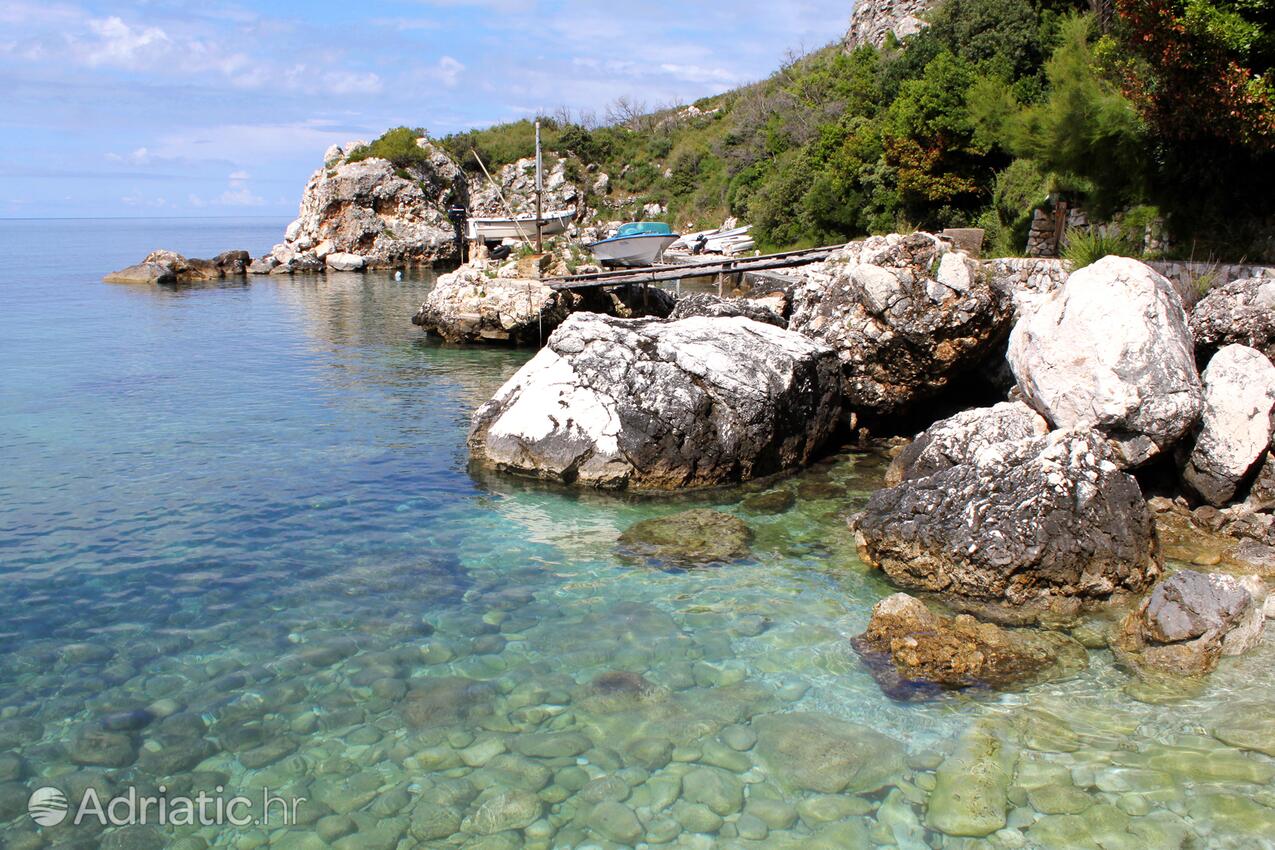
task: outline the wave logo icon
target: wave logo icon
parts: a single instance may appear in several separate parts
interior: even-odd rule
[[[30,797],[28,803],[28,811],[30,816],[35,823],[44,827],[51,827],[59,825],[66,819],[69,809],[68,799],[59,789],[50,787],[43,787],[36,790]]]

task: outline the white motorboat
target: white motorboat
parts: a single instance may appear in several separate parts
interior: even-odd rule
[[[621,226],[613,237],[593,243],[589,247],[599,262],[605,265],[640,267],[653,265],[659,261],[667,248],[680,238],[678,234],[673,233],[667,224],[656,222],[635,222]]]
[[[467,219],[467,238],[472,241],[498,242],[507,239],[514,239],[531,241],[535,239],[537,232],[535,214],[510,217],[476,217]],[[543,236],[550,236],[564,233],[577,214],[575,209],[547,213],[540,219],[541,225],[540,231]]]

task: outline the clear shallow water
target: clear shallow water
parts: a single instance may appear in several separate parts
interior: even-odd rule
[[[1227,717],[1272,717],[1272,643],[1224,664],[1203,694],[1164,706],[1133,701],[1107,652],[1093,652],[1085,674],[1018,693],[904,704],[887,700],[846,644],[889,588],[858,561],[844,519],[880,480],[878,458],[845,455],[778,486],[799,491],[796,508],[776,517],[746,516],[756,534],[752,560],[719,570],[679,574],[634,567],[615,556],[615,538],[634,521],[697,504],[739,513],[740,490],[686,500],[630,500],[561,491],[467,471],[464,442],[469,416],[531,353],[447,348],[426,341],[407,320],[432,284],[429,275],[251,279],[178,289],[102,285],[100,276],[162,246],[199,256],[241,246],[259,254],[279,237],[284,221],[0,222],[0,364],[0,847],[431,847],[716,846],[763,847],[1269,847],[1275,834],[1275,759],[1219,741]],[[133,787],[150,794],[166,793],[300,796],[299,825],[219,825],[107,830],[87,824],[38,828],[27,816],[27,797],[36,787],[60,786],[76,803],[91,786],[105,799]],[[793,782],[802,760],[769,751],[767,741],[809,739],[805,726],[775,726],[765,716],[793,712],[848,720],[808,759],[828,781]],[[987,803],[1009,813],[1007,828],[980,839],[954,836],[950,785],[972,769],[992,782],[961,793],[970,813]],[[907,759],[861,789],[827,754],[864,751],[868,727],[898,742],[859,761]]]

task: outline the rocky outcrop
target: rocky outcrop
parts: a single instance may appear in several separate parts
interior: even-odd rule
[[[104,282],[155,284],[184,283],[219,279],[244,274],[250,262],[250,257],[247,251],[227,251],[211,259],[188,258],[175,252],[164,250],[157,250],[152,252],[139,264],[108,274],[103,278]]]
[[[471,176],[469,186],[470,210],[471,216],[507,216],[511,207],[515,214],[535,213],[535,158],[528,157],[506,165],[497,170],[493,175],[500,191],[482,173]],[[582,204],[584,194],[579,187],[568,178],[566,172],[567,161],[561,158],[553,159],[546,157],[544,175],[544,189],[542,209],[546,212],[575,208]],[[607,175],[602,175],[594,180],[605,194],[607,185],[601,181]]]
[[[538,279],[504,276],[506,268],[479,262],[463,266],[454,272],[440,276],[412,321],[426,331],[454,343],[504,343],[541,345],[568,316],[576,312],[591,312],[623,318],[667,317],[675,305],[674,295],[661,289],[555,290]]]
[[[376,157],[348,163],[347,154],[362,144],[354,142],[329,150],[323,167],[314,173],[305,187],[298,218],[286,229],[284,242],[274,247],[269,256],[276,262],[258,265],[258,272],[280,273],[312,270],[314,262],[339,270],[425,265],[456,259],[458,252],[456,229],[447,214],[449,207],[468,203],[467,180],[457,165],[429,140],[422,138],[417,143],[428,155],[428,162],[400,167]]]
[[[1038,437],[1048,432],[1047,423],[1031,408],[1018,401],[965,411],[935,423],[920,434],[895,457],[885,476],[886,486],[893,486],[905,480],[925,477],[956,465],[970,461],[978,451],[995,444]]]
[[[667,490],[737,482],[804,465],[817,455],[833,434],[840,414],[836,353],[798,334],[742,318],[694,318],[668,323],[652,320],[625,320],[579,313],[568,318],[549,339],[547,345],[476,412],[468,443],[476,462],[507,471],[593,487]]]
[[[723,298],[708,293],[696,293],[685,296],[678,300],[669,318],[673,320],[694,317],[742,317],[781,327],[787,327],[787,322],[766,304],[749,299]]]
[[[1193,344],[1180,298],[1166,279],[1135,259],[1108,257],[1072,274],[1061,288],[1027,307],[1011,334],[1008,355],[1010,365],[1026,400],[1057,428],[1097,429],[1116,442],[1124,466],[1139,466],[1181,438],[1197,422],[1202,406],[1202,388],[1195,366]]]
[[[1023,607],[1056,607],[1061,600],[1101,600],[1121,591],[1141,591],[1159,574],[1159,555],[1153,520],[1135,480],[1118,468],[1108,443],[1092,432],[1058,431],[1039,438],[991,445],[975,453],[971,459],[926,477],[912,479],[873,494],[863,511],[852,520],[864,561],[885,571],[895,583],[906,588],[941,592],[965,599],[1010,603]]]
[[[936,4],[935,0],[856,0],[853,7],[850,27],[845,40],[848,50],[869,44],[880,49],[892,34],[895,39],[901,40],[918,32],[926,26],[924,19],[926,15]]]
[[[924,233],[878,237],[851,244],[820,267],[804,272],[805,283],[794,291],[789,328],[834,347],[842,360],[846,401],[852,410],[885,414],[897,412],[946,389],[953,380],[977,367],[1002,343],[1010,326],[1012,311],[1009,297],[965,254],[953,252],[937,237]]]
[[[922,601],[900,592],[875,604],[866,631],[853,640],[854,648],[865,656],[884,691],[896,698],[904,697],[913,683],[931,683],[947,688],[985,687],[1002,688],[1042,681],[1063,674],[1083,670],[1087,665],[1087,651],[1079,643],[1059,633],[1033,630],[1007,630],[990,623],[983,623],[966,614],[949,617],[932,612]]]
[[[1203,363],[1218,349],[1227,344],[1238,343],[1259,350],[1269,358],[1275,359],[1275,278],[1248,278],[1233,281],[1212,289],[1192,310],[1190,325],[1199,358]]]
[[[1205,501],[1216,506],[1222,506],[1231,500],[1242,483],[1266,453],[1271,440],[1271,414],[1275,401],[1275,367],[1264,354],[1247,346],[1232,344],[1222,348],[1213,357],[1203,375],[1204,391],[1204,410],[1201,428],[1182,474],[1184,483]]]
[[[1260,583],[1223,574],[1182,570],[1160,582],[1136,610],[1129,614],[1118,629],[1113,646],[1120,659],[1135,670],[1186,675],[1196,675],[1212,672],[1223,655],[1239,655],[1259,643],[1263,632],[1265,593],[1259,590]]]

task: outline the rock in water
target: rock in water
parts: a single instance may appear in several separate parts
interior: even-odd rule
[[[1183,481],[1204,500],[1216,506],[1223,505],[1232,499],[1241,483],[1266,452],[1271,438],[1271,413],[1275,400],[1275,367],[1263,353],[1246,346],[1233,344],[1221,348],[1212,359],[1203,376],[1205,392],[1202,427],[1183,471]]]
[[[1057,428],[1098,428],[1117,443],[1124,465],[1138,466],[1184,436],[1200,416],[1203,392],[1195,365],[1193,344],[1182,303],[1169,281],[1144,264],[1122,257],[1107,257],[1072,274],[1061,288],[1024,308],[1024,314],[1011,333],[1008,356],[1014,374],[1027,401]]]
[[[739,482],[809,463],[834,433],[840,413],[837,357],[830,349],[796,333],[742,318],[693,318],[669,323],[578,314],[567,319],[550,337],[545,348],[513,376],[475,415],[468,442],[475,461],[501,470],[596,487],[666,490]]]
[[[1193,308],[1190,322],[1197,353],[1203,363],[1218,349],[1226,344],[1237,343],[1257,349],[1270,358],[1275,359],[1275,278],[1250,278],[1233,281],[1213,289]]]
[[[1102,599],[1118,591],[1140,591],[1158,575],[1160,558],[1153,518],[1134,479],[1119,469],[1107,442],[1094,433],[1059,431],[1038,438],[995,444],[977,452],[968,462],[873,493],[864,510],[852,520],[863,560],[884,570],[895,583],[908,588],[952,594],[966,599],[1008,602],[1018,606],[1047,606],[1064,597]]]
[[[102,279],[106,282],[119,283],[166,284],[219,279],[224,277],[245,274],[250,259],[247,251],[227,251],[212,259],[187,258],[175,252],[160,249],[150,253],[141,263],[107,275]]]
[[[1016,401],[997,404],[992,407],[968,410],[933,424],[918,436],[896,457],[887,471],[885,479],[886,486],[893,486],[904,480],[924,477],[970,460],[978,451],[993,444],[1042,436],[1048,432],[1048,425],[1038,414],[1025,404]]]
[[[465,266],[453,273],[442,275],[412,321],[426,331],[436,334],[448,342],[477,342],[484,341],[538,344],[556,329],[570,313],[570,309],[558,293],[538,280],[531,280],[488,277],[480,267]]]
[[[661,565],[682,568],[724,564],[748,557],[753,534],[747,523],[737,517],[714,510],[697,509],[666,516],[639,521],[624,531],[619,538],[619,547],[623,555]]]
[[[938,238],[924,232],[901,236],[876,237],[850,245],[823,265],[826,273],[809,274],[809,280],[794,292],[789,328],[835,347],[843,364],[845,393],[850,409],[890,414],[945,389],[956,378],[981,364],[1005,338],[1013,315],[1010,300],[972,260],[960,253],[951,252]]]
[[[1215,669],[1221,656],[1241,654],[1260,642],[1264,627],[1263,599],[1256,599],[1242,580],[1229,575],[1182,570],[1160,582],[1135,612],[1130,613],[1120,626],[1113,647],[1124,662],[1138,671],[1154,671],[1185,675],[1205,674]]]
[[[358,142],[332,152],[332,159],[313,174],[305,188],[297,220],[287,227],[284,241],[270,253],[280,265],[267,271],[277,272],[310,255],[322,263],[329,255],[353,255],[363,260],[363,268],[382,268],[404,265],[428,265],[458,257],[456,231],[446,212],[453,204],[465,205],[468,198],[467,182],[459,166],[429,140],[422,138],[416,142],[428,155],[428,161],[399,168],[386,160],[373,157],[354,162],[345,161]],[[333,269],[357,264],[354,260],[339,256]]]
[[[783,318],[768,306],[750,299],[724,298],[705,293],[694,293],[686,296],[678,300],[668,319],[673,321],[697,316],[710,317],[730,317],[739,316],[785,328],[787,324]]]
[[[954,753],[941,764],[936,773],[936,786],[930,798],[927,812],[926,825],[947,835],[975,837],[986,836],[1004,827],[1007,823],[1008,793],[1014,770],[1016,755],[1014,748],[999,735],[981,726],[974,726],[963,734]]]
[[[756,750],[776,780],[792,789],[814,791],[827,794],[874,792],[890,784],[904,768],[904,748],[899,742],[868,727],[816,713],[790,713],[756,717],[752,724],[757,736]]]
[[[889,695],[906,695],[908,682],[927,682],[953,689],[979,685],[999,688],[1042,681],[1057,675],[1079,671],[1087,666],[1087,651],[1078,643],[1062,634],[1030,630],[1007,630],[964,614],[953,618],[936,614],[915,598],[899,592],[874,605],[867,631],[853,640],[854,647],[869,659],[870,665],[877,678]],[[873,656],[888,658],[894,675],[889,675]]]
[[[108,283],[143,284],[160,284],[175,283],[177,279],[171,267],[159,263],[149,262],[144,262],[108,274],[102,279]]]

